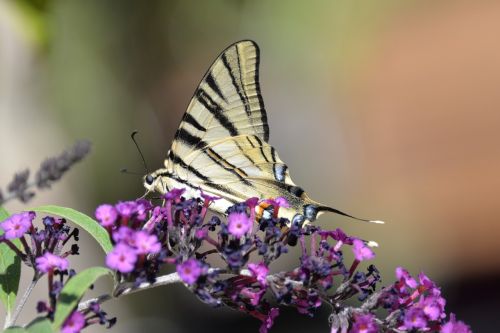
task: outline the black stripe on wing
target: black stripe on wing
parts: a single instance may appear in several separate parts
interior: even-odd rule
[[[205,147],[207,144],[199,137],[190,133],[190,132],[185,129],[181,127],[177,131],[175,136],[175,140],[178,140],[183,142],[195,148],[196,149]]]
[[[217,184],[210,182],[204,182],[203,184],[204,186],[209,187],[215,190],[226,193],[235,197],[241,198],[240,197],[242,196],[238,193],[233,191],[228,187],[223,185]],[[159,174],[157,176],[170,178],[193,189],[197,190],[200,188],[196,186],[195,186],[189,182],[183,179],[178,177],[174,174],[170,172],[166,171]],[[224,197],[224,199],[229,201],[233,203],[233,204],[238,202],[242,200],[233,199],[226,197]]]
[[[267,120],[267,115],[265,109],[260,86],[259,70],[260,66],[260,50],[258,46],[253,42],[252,42],[255,48],[256,56],[255,74],[254,78],[256,89],[257,96],[259,103],[259,107],[261,111],[261,120],[264,131],[264,140],[268,143],[269,137],[269,128]]]
[[[257,141],[259,146],[260,146],[261,155],[264,157],[265,161],[269,163],[270,162],[264,151],[263,146],[262,140],[257,136],[254,136],[254,137]]]
[[[295,185],[287,184],[283,182],[270,179],[255,179],[254,177],[253,181],[258,183],[271,185],[270,186],[278,188],[284,192],[290,193],[292,195],[297,198],[302,198],[305,192],[301,187]]]
[[[185,113],[185,114],[182,121],[189,124],[195,128],[200,131],[206,132],[206,128],[199,123],[191,114],[187,113]]]
[[[262,167],[255,162],[254,159],[247,154],[238,142],[239,141],[234,140],[233,141],[236,145],[243,156],[249,160],[251,164],[257,168],[257,169],[262,170]],[[253,145],[250,139],[247,136],[248,143],[249,141],[253,148]]]
[[[213,161],[222,168],[227,171],[234,175],[244,184],[248,186],[252,186],[252,184],[244,177],[248,177],[248,174],[244,171],[238,168],[237,167],[226,160],[216,152],[212,149],[210,148],[204,151],[204,153]]]
[[[245,109],[245,111],[250,118],[251,114],[250,105],[249,102],[248,97],[246,93],[246,91],[243,87],[244,82],[243,80],[241,67],[240,56],[239,50],[237,46],[235,46],[237,56],[237,60],[239,71],[239,80],[240,84],[238,93],[243,102]],[[255,76],[252,78],[255,79]]]
[[[237,136],[238,132],[236,128],[230,120],[226,116],[223,112],[223,110],[220,105],[219,105],[202,89],[198,89],[196,93],[196,99],[210,112],[225,129],[229,132],[231,136]]]
[[[185,169],[189,172],[193,174],[200,179],[206,182],[211,182],[210,178],[204,175],[197,170],[193,167],[189,165],[186,164],[182,158],[178,156],[170,150],[169,159],[175,164],[176,164]]]
[[[228,102],[227,101],[222,92],[219,86],[213,76],[212,73],[208,73],[207,77],[206,77],[205,81],[208,85],[217,95],[220,98],[226,102]]]
[[[228,72],[228,74],[231,78],[232,83],[240,98],[241,102],[244,106],[246,112],[249,117],[251,115],[248,101],[245,97],[244,95],[242,86],[239,85],[236,80],[236,76],[235,76],[227,58],[227,55],[224,53],[222,56],[222,61],[224,66]],[[241,70],[238,49],[236,45],[235,47],[237,56],[238,66],[240,69],[240,83],[243,84],[241,78]]]

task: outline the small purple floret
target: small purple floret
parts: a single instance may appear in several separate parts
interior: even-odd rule
[[[242,212],[233,212],[228,215],[228,229],[229,233],[237,238],[239,238],[251,231],[253,225],[253,221],[248,217],[246,213]]]
[[[134,231],[130,228],[126,226],[121,226],[118,230],[114,231],[112,235],[113,240],[117,243],[123,242],[124,243],[129,244],[133,243],[134,235]]]
[[[65,321],[61,329],[61,333],[78,333],[84,328],[85,324],[85,319],[84,315],[80,312],[76,311],[74,311]]]
[[[148,211],[150,210],[152,206],[150,202],[148,200],[142,199],[138,199],[140,200],[137,200],[136,212],[138,221],[139,220],[142,221],[146,220]]]
[[[279,316],[279,308],[272,308],[267,315],[265,319],[266,320],[263,320],[261,327],[260,325],[259,333],[267,333],[273,325],[274,323],[275,318]]]
[[[185,190],[184,188],[180,189],[175,188],[165,194],[164,197],[167,200],[175,200],[181,197]]]
[[[155,254],[161,252],[161,245],[158,241],[157,235],[152,235],[144,231],[137,231],[134,236],[134,242],[136,249],[136,254],[148,254],[150,253]]]
[[[403,281],[406,285],[407,286],[411,288],[416,288],[418,284],[417,283],[415,279],[411,276],[407,270],[401,267],[397,267],[396,270],[396,275],[397,279]]]
[[[32,212],[24,212],[13,215],[0,224],[0,226],[3,230],[5,232],[4,237],[7,239],[14,239],[22,237],[27,231],[31,228],[33,219],[35,218],[35,214]]]
[[[411,307],[406,313],[404,319],[404,324],[403,328],[410,330],[415,328],[416,329],[422,329],[427,327],[427,320],[424,312],[421,308],[417,307]]]
[[[124,202],[119,202],[116,206],[118,213],[122,216],[126,218],[130,218],[133,214],[137,212],[137,208],[138,206],[137,202],[133,201],[126,201]]]
[[[428,277],[422,272],[418,274],[418,276],[420,284],[429,290],[437,290],[437,287],[435,283]]]
[[[375,321],[375,317],[373,314],[369,313],[367,314],[355,314],[353,317],[354,321],[353,321],[351,329],[350,328],[349,333],[377,333],[378,331],[378,326]]]
[[[118,217],[118,213],[117,209],[113,206],[108,204],[103,204],[98,207],[95,212],[95,216],[102,226],[107,227],[111,226],[114,224]]]
[[[353,240],[353,245],[352,249],[356,260],[360,261],[373,259],[375,256],[374,252],[362,241],[358,239],[354,239],[356,240]]]
[[[178,265],[177,266],[177,272],[181,278],[186,284],[191,285],[195,283],[203,272],[203,268],[201,264],[198,260],[194,259],[188,259],[188,260]]]
[[[127,245],[122,243],[117,244],[113,250],[107,254],[106,259],[106,265],[110,268],[114,269],[122,273],[129,273],[134,270],[135,264],[137,260],[137,255],[135,250]]]
[[[441,297],[437,296],[427,296],[429,297],[422,298],[419,305],[423,310],[427,317],[431,320],[435,321],[445,316],[444,315],[445,299]]]
[[[64,258],[60,257],[49,252],[46,252],[43,256],[36,258],[36,266],[37,270],[41,272],[46,273],[57,268],[61,271],[67,269],[69,265],[68,260]]]
[[[279,207],[288,208],[290,207],[290,205],[286,198],[282,197],[278,197],[274,199],[275,202]]]
[[[456,321],[455,316],[454,314],[450,314],[450,320],[441,327],[440,333],[472,333],[470,327],[463,322],[461,321]]]
[[[248,263],[248,268],[252,274],[253,278],[254,276],[260,284],[262,286],[266,286],[267,284],[266,278],[269,272],[269,268],[262,262],[258,264],[252,263]]]
[[[213,196],[203,192],[202,190],[200,196],[206,201],[211,202],[221,199],[221,197],[217,196]]]

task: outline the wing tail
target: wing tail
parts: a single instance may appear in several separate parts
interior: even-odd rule
[[[320,205],[317,209],[318,210],[318,214],[322,212],[329,212],[344,216],[360,221],[370,223],[380,224],[384,224],[386,222],[379,220],[372,220],[360,218],[341,211],[337,209],[327,206]]]

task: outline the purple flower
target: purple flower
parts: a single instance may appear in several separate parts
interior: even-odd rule
[[[149,211],[151,207],[151,203],[147,200],[143,199],[139,199],[136,203],[137,203],[136,210],[137,215],[137,219],[138,219],[142,221],[146,220],[148,211]]]
[[[213,201],[221,199],[221,197],[216,196],[212,196],[203,192],[202,190],[200,195],[205,201],[209,202],[213,202]]]
[[[417,307],[411,307],[406,313],[404,317],[404,325],[403,327],[409,330],[414,328],[419,329],[426,328],[427,324],[427,320],[424,312],[421,308]]]
[[[126,226],[121,226],[118,230],[114,231],[112,235],[113,240],[117,243],[124,242],[122,243],[132,244],[134,241],[134,231],[130,228]]]
[[[426,289],[430,290],[434,292],[437,290],[438,290],[436,284],[428,277],[422,272],[421,272],[418,276],[421,287],[422,285]],[[438,293],[439,295],[439,292]]]
[[[195,237],[198,239],[205,239],[208,235],[208,230],[204,228],[200,229],[197,229],[195,232]]]
[[[338,228],[334,230],[321,230],[320,229],[319,234],[323,239],[327,239],[328,237],[332,237],[334,240],[339,241],[346,243],[346,241],[351,239],[339,228]]]
[[[375,256],[374,252],[362,241],[358,239],[354,239],[353,241],[353,245],[352,249],[356,260],[360,261],[373,259]]]
[[[258,264],[252,263],[248,263],[248,268],[252,274],[253,278],[254,276],[260,284],[261,286],[265,287],[267,284],[266,278],[269,271],[269,268],[262,262]]]
[[[144,231],[137,231],[134,236],[134,242],[136,249],[136,253],[141,254],[146,254],[151,253],[155,254],[160,252],[161,248],[161,244],[159,243],[156,235],[152,235]]]
[[[27,231],[31,228],[33,219],[35,218],[35,214],[32,212],[23,212],[21,213],[12,215],[0,224],[0,228],[1,227],[5,233],[4,235],[6,239],[13,239],[22,237]]]
[[[78,333],[84,328],[85,324],[85,319],[84,315],[80,312],[76,311],[74,311],[65,321],[61,329],[61,333]]]
[[[113,250],[107,254],[106,259],[106,265],[110,268],[114,269],[122,273],[128,273],[134,270],[135,264],[137,260],[137,255],[135,250],[127,245],[122,243],[120,243],[115,246]]]
[[[245,297],[249,300],[251,305],[256,306],[259,304],[266,290],[264,289],[263,289],[259,291],[254,291],[253,289],[245,287],[241,290],[240,294]]]
[[[182,280],[189,285],[196,283],[198,279],[203,272],[203,268],[201,264],[198,260],[194,259],[189,259],[182,263],[177,265],[177,272]]]
[[[137,212],[137,203],[134,201],[126,201],[124,202],[119,202],[116,206],[116,208],[120,215],[127,218],[130,218],[133,214]]]
[[[106,227],[111,226],[114,224],[118,217],[118,213],[117,209],[113,206],[108,204],[103,204],[98,207],[95,212],[95,216],[102,226]]]
[[[259,333],[267,333],[273,325],[274,323],[274,319],[279,316],[279,308],[271,308],[266,317],[263,321],[261,326],[259,330]]]
[[[246,234],[251,230],[253,225],[253,221],[248,217],[246,213],[242,212],[232,212],[227,216],[228,222],[228,230],[230,234],[238,238]]]
[[[444,324],[441,328],[440,333],[472,333],[470,327],[463,322],[461,321],[456,321],[455,316],[454,314],[450,314],[450,320]]]
[[[395,273],[398,280],[403,281],[406,285],[407,286],[411,288],[416,288],[418,285],[415,279],[411,276],[407,270],[401,267],[397,267]]]
[[[36,266],[37,270],[41,272],[46,273],[56,268],[61,271],[67,269],[69,265],[68,260],[60,257],[49,252],[46,252],[43,256],[36,258],[35,263],[36,261]]]
[[[149,232],[151,232],[156,225],[160,222],[161,222],[164,217],[163,213],[162,212],[161,207],[157,206],[155,206],[152,211],[151,217],[150,217],[148,221],[144,224],[143,229]]]
[[[369,313],[367,314],[354,314],[353,318],[354,318],[351,329],[350,328],[349,333],[377,333],[378,331],[378,326],[376,322],[375,321],[375,317],[373,314]]]
[[[259,199],[260,198],[255,197],[251,197],[245,201],[246,205],[252,210],[253,209],[258,205]]]
[[[185,190],[184,188],[180,189],[178,189],[174,188],[165,194],[164,197],[167,200],[175,200],[181,197]]]
[[[429,296],[420,299],[419,305],[430,320],[435,321],[445,316],[444,312],[445,302],[446,302],[444,298],[437,296]]]
[[[290,205],[286,198],[282,197],[278,197],[274,199],[268,199],[263,202],[265,202],[271,205],[279,207],[288,208],[290,207]]]

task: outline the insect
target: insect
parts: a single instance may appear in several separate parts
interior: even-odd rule
[[[350,215],[312,200],[301,187],[297,186],[292,180],[287,166],[279,157],[274,147],[268,143],[269,133],[266,112],[261,94],[259,80],[259,67],[260,57],[258,45],[248,39],[231,45],[220,54],[204,76],[193,96],[183,117],[165,161],[165,167],[144,176],[144,185],[148,192],[164,193],[173,188],[185,188],[185,196],[199,196],[200,190],[208,194],[221,197],[212,204],[210,208],[223,214],[232,205],[252,197],[257,197],[261,199],[283,197],[289,202],[290,207],[280,209],[280,217],[284,217],[295,223],[307,223],[313,221],[324,212],[331,212],[354,218]]]

